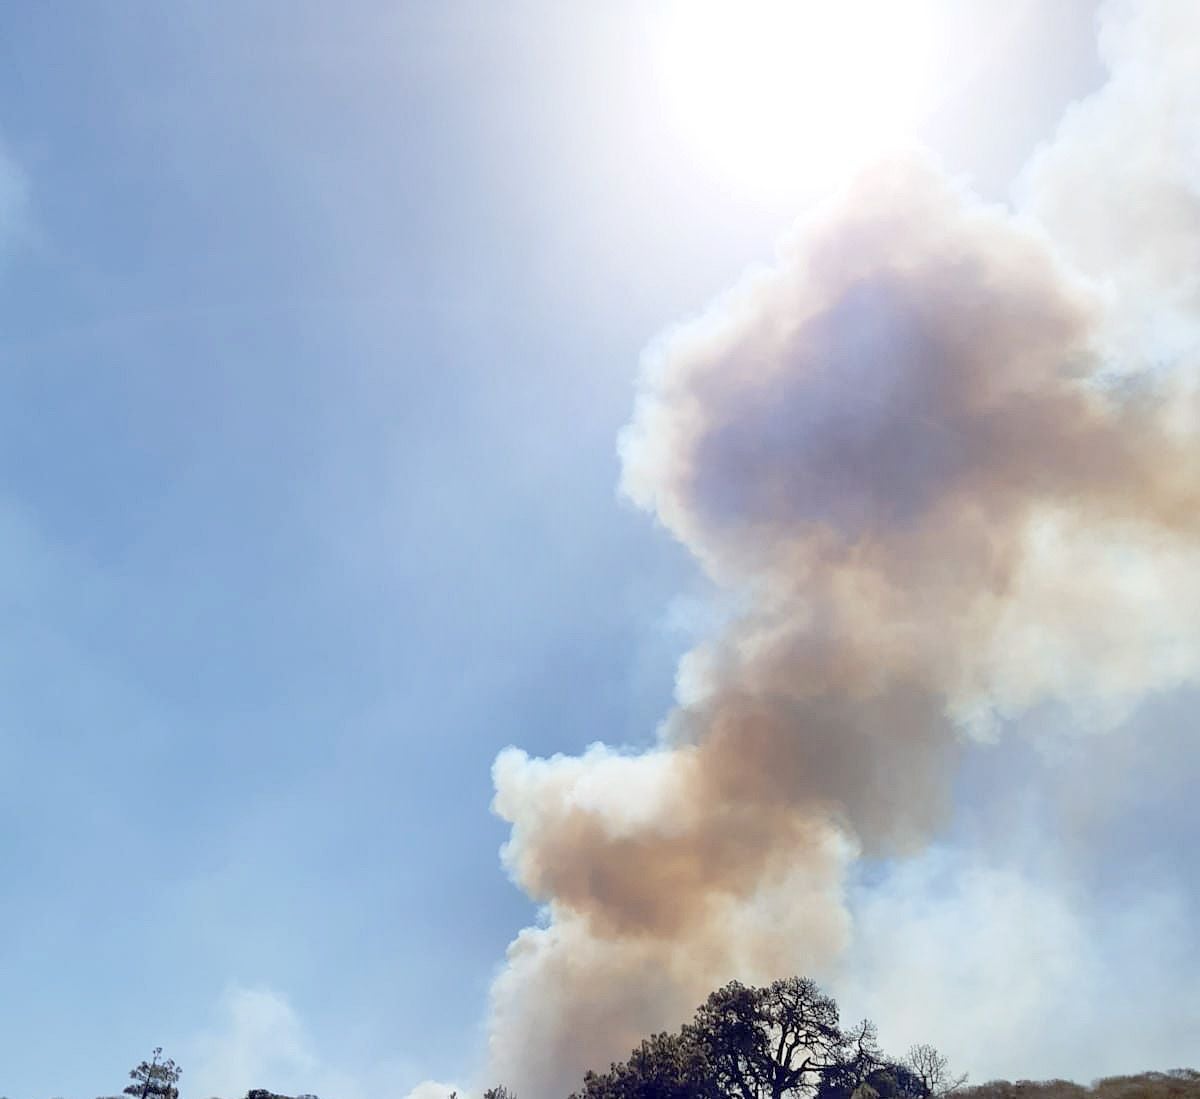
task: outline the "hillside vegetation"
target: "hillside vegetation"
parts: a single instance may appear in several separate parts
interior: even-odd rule
[[[790,977],[760,988],[733,982],[713,992],[679,1031],[655,1033],[641,1042],[624,1061],[612,1063],[605,1071],[589,1071],[568,1099],[1200,1099],[1200,1072],[1186,1068],[1101,1078],[1087,1086],[1071,1081],[994,1080],[970,1086],[965,1075],[952,1072],[946,1057],[930,1044],[915,1044],[901,1057],[888,1056],[880,1047],[875,1024],[866,1019],[852,1025],[842,1024],[836,1002],[807,977]],[[128,1099],[178,1099],[182,1069],[158,1050],[129,1073],[133,1082],[123,1090]],[[503,1084],[484,1089],[480,1099],[519,1099]],[[246,1099],[293,1099],[260,1087],[247,1092]],[[294,1099],[318,1099],[306,1094]]]

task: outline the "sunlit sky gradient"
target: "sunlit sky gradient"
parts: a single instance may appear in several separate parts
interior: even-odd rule
[[[665,324],[692,314],[754,260],[827,183],[825,165],[786,184],[725,165],[684,123],[663,79],[674,9],[640,4],[322,4],[9,4],[0,9],[0,583],[3,589],[0,677],[0,1093],[13,1099],[86,1098],[119,1092],[128,1069],[159,1043],[184,1066],[187,1099],[264,1087],[341,1099],[403,1094],[423,1079],[470,1080],[481,1059],[486,989],[509,939],[534,913],[496,860],[506,830],[489,812],[491,760],[510,742],[537,754],[578,750],[595,739],[644,745],[671,701],[675,660],[704,624],[696,568],[653,524],[616,498],[615,434],[628,418],[639,351]],[[945,3],[928,5],[930,95],[909,128],[952,168],[997,200],[1070,101],[1099,83],[1090,3]],[[1183,829],[1182,791],[1120,835],[1132,864],[1185,858],[1166,839]],[[963,771],[961,829],[998,808],[980,794],[1004,770],[1037,784],[1020,744]],[[1125,904],[1115,875],[1097,877],[1097,903]],[[1169,705],[1140,719],[1178,728]]]

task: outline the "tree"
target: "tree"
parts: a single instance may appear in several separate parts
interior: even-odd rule
[[[921,1080],[902,1063],[886,1062],[868,1075],[862,1087],[870,1090],[870,1094],[878,1099],[929,1099],[929,1094]]]
[[[704,1050],[688,1027],[677,1033],[658,1033],[645,1040],[633,1051],[626,1062],[612,1064],[606,1073],[587,1072],[582,1087],[571,1099],[719,1099]]]
[[[931,1045],[923,1043],[911,1046],[905,1062],[905,1067],[922,1082],[927,1094],[937,1099],[953,1094],[964,1086],[968,1079],[967,1074],[955,1076],[949,1069],[948,1058]]]
[[[840,1029],[836,1003],[822,992],[811,979],[794,977],[776,981],[765,988],[749,988],[736,981],[713,993],[698,1011],[691,1029],[704,1050],[720,1092],[735,1099],[782,1099],[786,1096],[808,1096],[816,1093],[824,1074],[840,1064],[846,1041]]]
[[[914,1046],[905,1062],[885,1057],[879,1046],[876,1027],[867,1019],[843,1030],[836,1003],[809,978],[792,977],[758,989],[735,981],[712,993],[680,1032],[654,1034],[632,1051],[627,1061],[612,1064],[606,1073],[587,1072],[581,1089],[569,1099],[944,1099],[962,1086],[966,1078],[951,1075],[945,1058],[930,1046]],[[486,1090],[482,1099],[514,1099],[504,1088]],[[1025,1096],[977,1096],[965,1094],[955,1099],[1043,1099]],[[1133,1099],[1115,1094],[1090,1099]]]
[[[880,1091],[873,1077],[887,1066],[878,1044],[876,1026],[869,1020],[865,1020],[843,1033],[840,1053],[823,1072],[817,1090],[817,1099],[879,1099]]]
[[[128,1074],[133,1082],[124,1088],[124,1094],[139,1099],[178,1099],[179,1091],[176,1085],[183,1071],[172,1060],[160,1061],[162,1047],[155,1047],[151,1062],[143,1061]]]

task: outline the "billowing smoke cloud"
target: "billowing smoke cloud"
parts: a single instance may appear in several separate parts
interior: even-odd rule
[[[567,1092],[585,1069],[624,1054],[647,1031],[678,1024],[711,987],[732,977],[759,981],[797,970],[822,975],[849,943],[846,872],[857,855],[916,852],[945,820],[962,737],[996,735],[1010,718],[1047,699],[1069,702],[1091,727],[1115,724],[1144,693],[1193,680],[1200,669],[1200,460],[1193,398],[1179,371],[1148,370],[1106,266],[1138,244],[1141,301],[1154,301],[1153,280],[1177,278],[1176,235],[1137,203],[1152,200],[1172,159],[1169,134],[1147,178],[1120,177],[1135,199],[1107,257],[1063,224],[1082,214],[1068,198],[1100,154],[1106,114],[1148,108],[1136,95],[1111,91],[1154,52],[1200,39],[1166,27],[1167,9],[1151,8],[1135,21],[1114,9],[1104,31],[1115,82],[1068,118],[1059,142],[1031,165],[1023,214],[985,205],[919,157],[879,166],[806,221],[769,268],[751,274],[700,318],[669,333],[648,353],[635,413],[621,440],[624,491],[687,547],[736,608],[722,632],[682,661],[677,702],[652,750],[634,755],[596,746],[579,758],[532,759],[510,748],[495,762],[496,811],[513,826],[504,861],[517,883],[546,907],[544,924],[520,933],[492,990],[491,1071],[530,1099]],[[1182,226],[1196,213],[1194,176],[1180,176],[1168,219]],[[1185,314],[1195,294],[1173,284],[1172,309]],[[1164,80],[1194,81],[1200,66],[1182,65]],[[1095,217],[1121,218],[1116,203]]]
[[[1108,337],[1131,366],[1168,362],[1178,371],[1184,358],[1195,372],[1200,311],[1200,193],[1200,132],[1193,121],[1200,116],[1200,12],[1189,0],[1120,1],[1104,5],[1098,47],[1112,74],[1103,89],[1069,108],[1053,141],[1034,155],[1017,187],[1019,202],[1051,231],[1057,248],[1105,291],[1108,307]]]

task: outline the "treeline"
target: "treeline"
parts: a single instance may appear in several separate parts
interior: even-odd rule
[[[1088,1087],[1069,1081],[994,1081],[971,1087],[966,1076],[952,1072],[946,1057],[929,1044],[913,1045],[903,1057],[887,1056],[880,1047],[875,1026],[868,1019],[850,1026],[842,1025],[836,1003],[808,978],[792,977],[758,989],[734,982],[714,992],[679,1031],[651,1035],[626,1058],[603,1072],[589,1072],[571,1099],[1200,1099],[1200,1073],[1187,1069],[1105,1078]],[[516,1099],[504,1087],[487,1091],[482,1099]]]
[[[1190,1069],[1175,1069],[1164,1072],[1151,1072],[1102,1078],[1087,1086],[1064,1080],[1037,1081],[1021,1080],[1015,1082],[996,1080],[961,1090],[959,1099],[1200,1099],[1200,1072]]]
[[[590,1071],[568,1099],[1200,1099],[1200,1071],[1185,1069],[1103,1078],[1086,1087],[1071,1081],[996,1080],[970,1087],[965,1076],[952,1072],[946,1057],[929,1044],[913,1045],[903,1057],[890,1057],[880,1049],[876,1028],[870,1020],[843,1026],[836,1003],[809,978],[792,977],[759,988],[733,982],[712,993],[696,1012],[694,1018],[677,1031],[650,1035],[622,1061],[602,1072]],[[179,1099],[180,1068],[155,1048],[152,1059],[133,1068],[123,1099]],[[518,1099],[503,1085],[485,1089],[480,1099]],[[263,1089],[251,1090],[245,1099],[290,1099]],[[318,1099],[309,1094],[295,1099]]]

